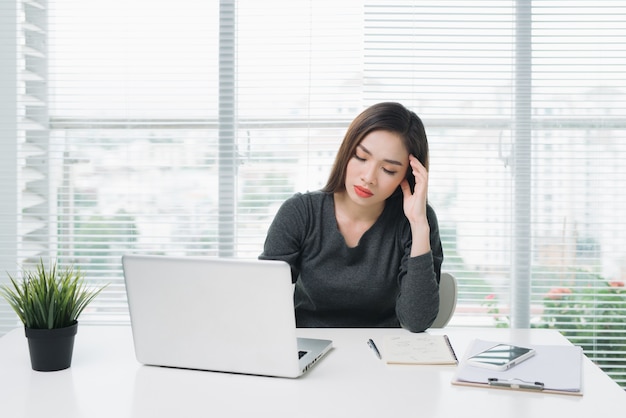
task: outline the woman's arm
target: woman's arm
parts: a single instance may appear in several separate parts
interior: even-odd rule
[[[292,280],[294,284],[300,274],[298,269],[300,258],[300,252],[302,237],[304,235],[303,214],[301,205],[298,204],[302,195],[297,193],[282,204],[278,211],[269,228],[264,245],[264,249],[258,258],[263,260],[280,260],[285,261],[291,266]]]
[[[441,267],[443,260],[443,252],[440,238],[437,218],[433,209],[428,204],[426,208],[429,227],[429,245],[431,250],[424,254],[412,257],[413,243],[406,248],[399,274],[399,281],[400,291],[396,304],[396,313],[402,327],[412,332],[421,332],[430,327],[438,314],[439,302],[439,281],[441,273]]]

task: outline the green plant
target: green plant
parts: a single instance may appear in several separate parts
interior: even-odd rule
[[[23,270],[23,280],[17,280],[9,275],[11,285],[0,285],[0,293],[7,301],[27,328],[38,329],[50,329],[67,327],[77,321],[78,317],[85,308],[106,286],[95,289],[90,289],[85,285],[84,277],[80,271],[70,266],[64,269],[58,269],[56,261],[47,270],[42,259],[36,266],[35,271]]]
[[[497,299],[495,294],[488,294],[484,299],[481,305],[487,307],[487,314],[491,315],[494,321],[497,328],[509,328],[510,324],[510,320],[509,316],[501,314]]]
[[[626,288],[624,282],[607,280],[597,275],[589,274],[584,282],[576,286],[553,287],[545,296],[543,300],[544,309],[540,323],[535,327],[557,329],[574,344],[579,345],[583,348],[586,354],[608,374],[618,380],[623,377],[626,369],[625,347],[624,340],[626,336]]]

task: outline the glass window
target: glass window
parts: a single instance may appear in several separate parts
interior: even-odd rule
[[[574,2],[546,1],[424,1],[228,0],[132,1],[50,0],[44,5],[34,1],[4,2],[0,31],[0,59],[16,65],[2,67],[2,89],[18,94],[0,94],[1,119],[2,191],[10,198],[0,204],[0,269],[11,272],[44,256],[79,265],[90,281],[111,283],[80,319],[88,323],[129,323],[119,256],[127,252],[255,258],[261,251],[267,228],[282,201],[293,193],[322,187],[348,124],[364,107],[379,101],[399,101],[414,110],[425,122],[431,148],[429,200],[438,214],[445,254],[444,269],[457,277],[461,289],[452,325],[548,327],[560,330],[622,384],[626,386],[626,289],[625,222],[626,144],[626,6],[617,1]],[[15,327],[16,318],[0,301],[0,328]]]

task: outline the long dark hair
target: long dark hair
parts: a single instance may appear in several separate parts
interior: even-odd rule
[[[420,118],[413,112],[398,103],[392,102],[384,102],[373,105],[366,109],[353,120],[348,129],[341,144],[327,182],[322,191],[333,193],[344,189],[347,164],[356,153],[356,149],[366,135],[374,131],[381,130],[392,132],[399,135],[409,153],[414,155],[424,166],[428,171],[429,167],[429,148],[424,126]],[[406,176],[412,191],[414,188],[415,180],[409,165]]]

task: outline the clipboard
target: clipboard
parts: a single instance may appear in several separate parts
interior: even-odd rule
[[[581,347],[570,345],[525,345],[536,350],[535,356],[505,371],[496,371],[467,364],[467,358],[501,342],[486,341],[477,339],[472,342],[458,368],[451,384],[458,385],[510,390],[516,390],[547,393],[581,396],[583,395],[582,377],[582,368],[583,352]]]

